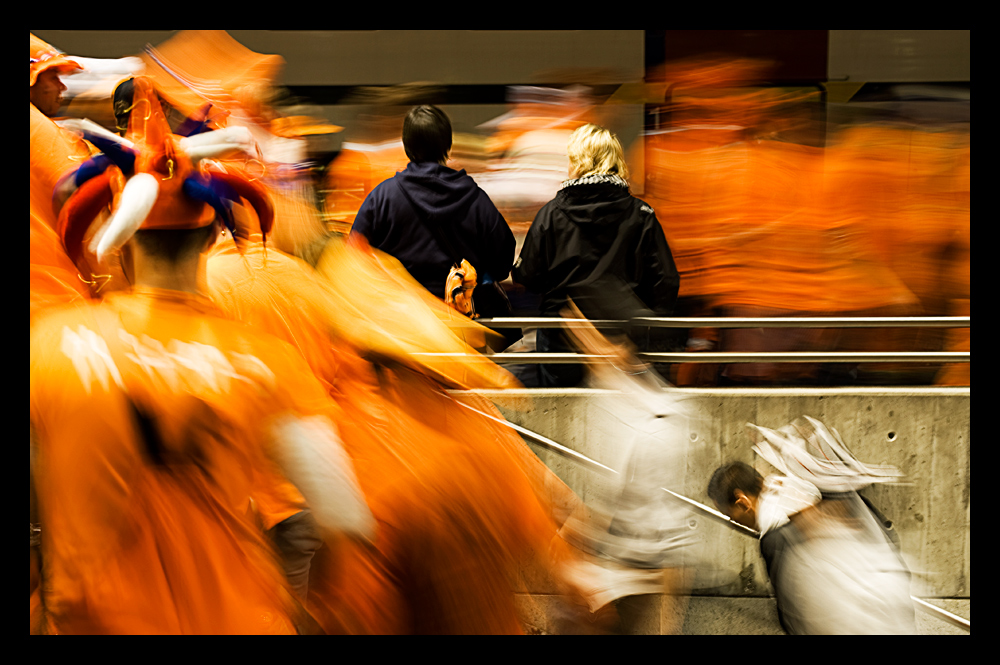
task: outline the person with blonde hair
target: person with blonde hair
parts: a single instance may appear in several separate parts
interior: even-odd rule
[[[607,129],[590,123],[575,130],[568,141],[569,175],[554,199],[542,207],[534,219],[512,273],[512,280],[541,297],[540,312],[543,316],[558,316],[571,299],[587,318],[624,320],[644,316],[669,316],[673,311],[679,288],[679,274],[661,225],[651,206],[630,194],[624,151],[617,137]],[[583,378],[582,365],[539,365],[539,384],[544,387],[579,385]],[[567,352],[573,348],[559,329],[539,329],[536,334],[538,352]],[[648,333],[628,327],[618,331],[640,350],[649,350]]]
[[[628,179],[628,169],[625,161],[623,148],[615,135],[606,129],[589,123],[579,128],[571,135],[567,148],[567,152],[570,164],[570,178],[582,178],[594,175],[615,175],[624,180]]]

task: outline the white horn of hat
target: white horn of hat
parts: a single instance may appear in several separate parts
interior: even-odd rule
[[[818,420],[806,417],[776,431],[747,422],[754,444],[753,451],[785,475],[794,476],[812,483],[822,491],[833,492],[854,491],[875,483],[899,481],[903,474],[895,467],[883,465],[866,465],[857,460],[840,441],[837,434]]]
[[[88,132],[122,145],[131,149],[136,148],[133,142],[109,131],[96,123],[87,119],[69,118],[56,121],[56,124],[65,129],[80,134]]]
[[[159,185],[155,176],[145,173],[139,173],[129,179],[123,190],[118,207],[107,225],[107,229],[100,237],[96,252],[98,260],[103,263],[108,255],[120,249],[142,225],[157,200]]]
[[[812,426],[814,435],[819,440],[850,469],[861,476],[866,477],[873,482],[888,482],[897,480],[904,475],[896,467],[889,465],[873,465],[862,463],[845,445],[836,429],[829,427],[820,421],[809,416],[803,416],[804,420]],[[805,428],[799,425],[800,430]]]
[[[780,452],[786,442],[785,437],[779,432],[750,423],[746,423],[747,430],[755,444],[752,449],[758,455],[784,475],[789,475],[789,470]]]
[[[194,135],[179,140],[179,146],[190,158],[195,163],[204,159],[220,158],[237,153],[245,153],[251,156],[255,155],[255,142],[250,132],[246,127],[234,126]]]

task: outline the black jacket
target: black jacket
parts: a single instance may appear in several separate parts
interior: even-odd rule
[[[371,246],[397,258],[413,277],[438,298],[444,298],[444,285],[453,260],[426,224],[439,225],[461,259],[467,259],[476,270],[481,284],[490,279],[500,282],[509,275],[515,252],[515,239],[507,223],[486,194],[464,170],[457,171],[435,163],[420,163],[410,162],[404,171],[376,186],[360,207],[351,231],[364,235]],[[404,187],[413,204],[401,191]]]
[[[511,278],[542,297],[540,308],[542,315],[557,316],[570,296],[586,317],[593,319],[626,319],[636,316],[666,316],[673,312],[679,288],[679,274],[661,226],[650,206],[629,194],[627,184],[616,176],[591,176],[568,182],[552,201],[540,210],[530,228]]]

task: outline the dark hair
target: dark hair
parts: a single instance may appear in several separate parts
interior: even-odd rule
[[[195,229],[141,229],[135,232],[133,237],[144,252],[165,261],[176,262],[194,253],[200,253],[209,239],[215,232],[215,224],[211,224]]]
[[[735,491],[739,490],[748,495],[758,496],[763,488],[763,478],[754,468],[744,462],[731,462],[720,467],[716,470],[709,481],[708,490],[709,497],[720,506],[727,507],[733,506],[736,500]]]
[[[414,162],[440,162],[445,160],[452,145],[452,127],[448,116],[436,106],[422,105],[414,108],[409,112],[404,121],[402,135],[402,140],[407,157]]]

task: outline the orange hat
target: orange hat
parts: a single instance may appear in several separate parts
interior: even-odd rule
[[[261,105],[255,93],[273,83],[284,66],[285,61],[281,56],[257,53],[248,49],[223,30],[185,30],[177,33],[164,43],[154,48],[150,46],[139,56],[144,62],[146,75],[150,76],[160,92],[176,109],[189,116],[209,101],[217,108],[231,112],[240,107],[251,116],[255,115],[252,107]]]
[[[286,116],[273,119],[269,127],[270,133],[286,138],[300,138],[304,136],[332,134],[343,131],[343,127],[331,124],[326,121],[306,116]]]
[[[134,95],[127,136],[135,152],[134,172],[125,174],[128,178],[105,229],[94,241],[94,249],[100,261],[121,248],[138,229],[196,229],[212,224],[218,214],[236,237],[241,235],[234,225],[231,206],[243,199],[255,208],[265,239],[273,224],[273,207],[266,190],[240,173],[209,171],[199,162],[204,159],[245,151],[252,142],[248,130],[233,128],[183,137],[172,134],[150,80],[140,75],[134,79]],[[112,174],[118,167],[111,167],[99,176],[87,181],[67,201],[60,212],[58,229],[68,254],[79,266],[83,253],[82,240],[95,217],[112,198],[111,189]]]
[[[54,47],[29,32],[30,39],[29,50],[29,87],[34,85],[39,75],[44,71],[54,68],[61,72],[71,72],[83,69],[80,65],[67,57]]]
[[[157,181],[157,193],[155,202],[139,228],[148,229],[191,229],[203,227],[214,222],[214,213],[205,201],[197,201],[181,195],[185,180],[195,172],[192,160],[177,146],[180,137],[173,135],[151,83],[147,77],[135,77],[134,84],[133,110],[130,116],[127,138],[133,142],[138,152],[135,168],[135,177],[145,174]]]

